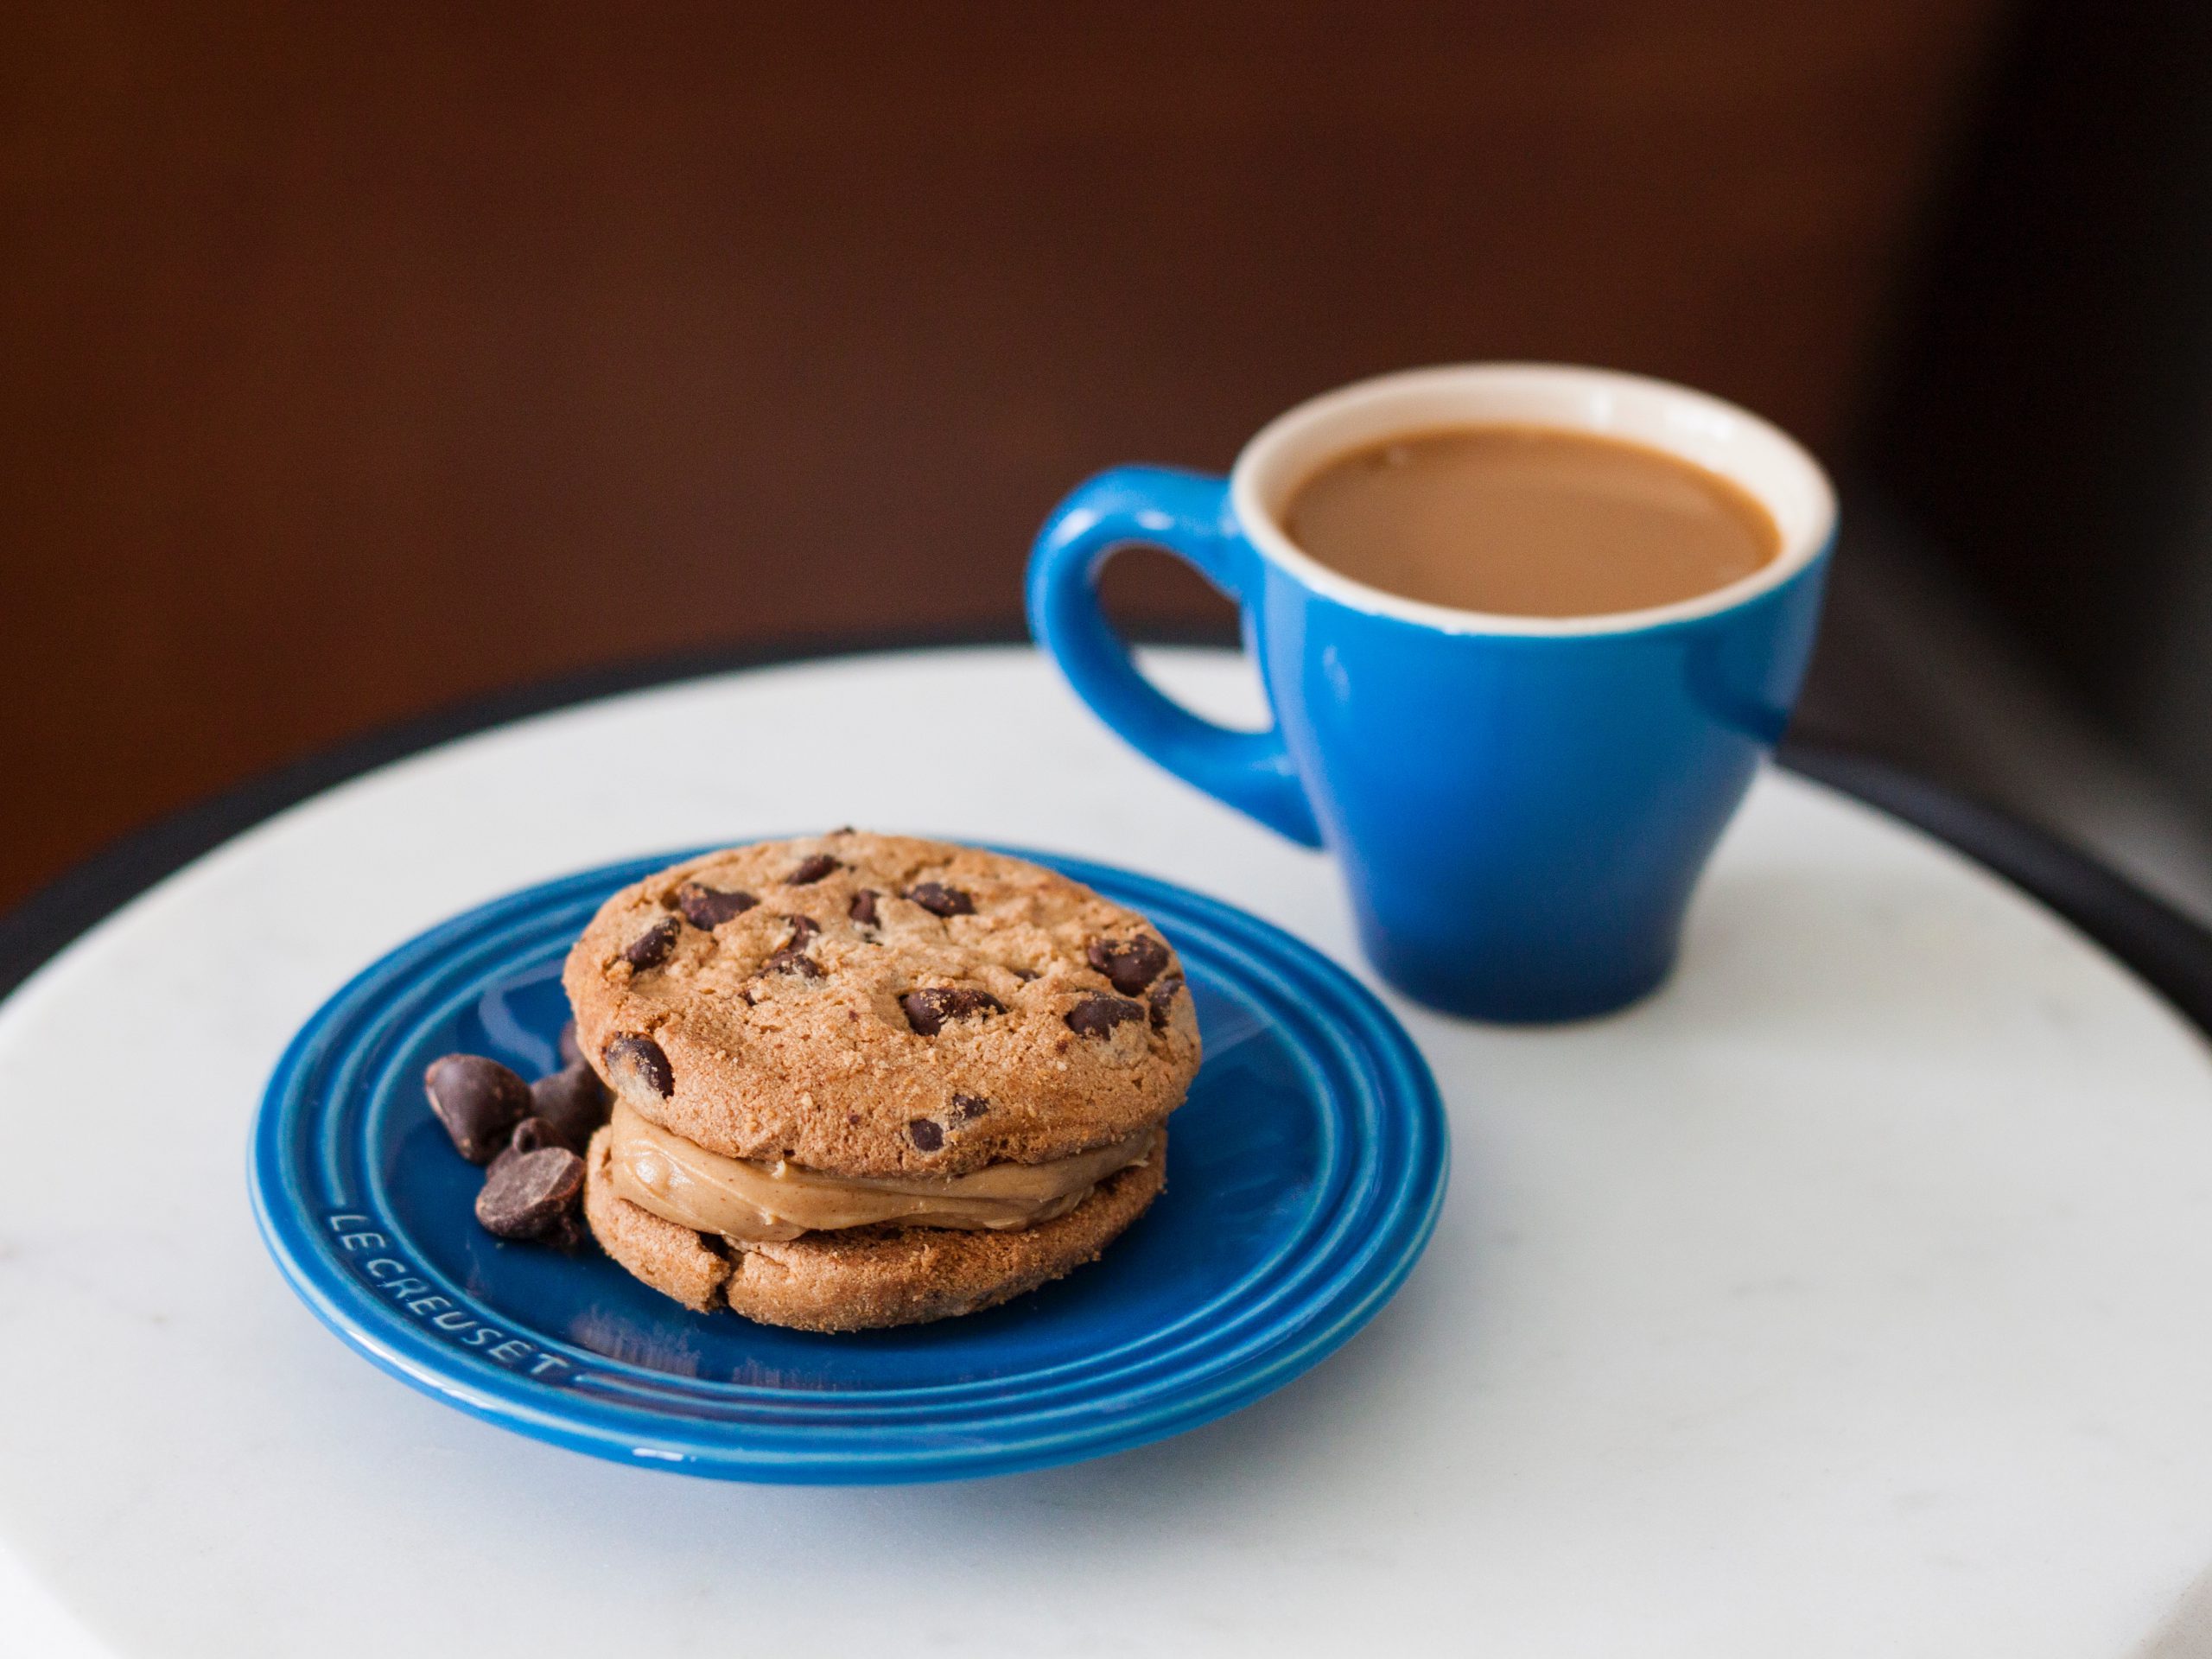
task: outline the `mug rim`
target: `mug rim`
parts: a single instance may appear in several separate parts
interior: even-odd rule
[[[1556,638],[1626,633],[1726,613],[1782,587],[1816,562],[1833,543],[1837,516],[1834,488],[1823,468],[1802,446],[1770,422],[1724,399],[1656,378],[1576,365],[1485,361],[1408,369],[1362,379],[1305,400],[1274,417],[1243,445],[1230,474],[1230,500],[1241,529],[1257,550],[1307,588],[1354,609],[1452,633]],[[1560,398],[1580,403],[1584,418],[1553,414],[1527,423],[1626,438],[1721,474],[1759,499],[1783,533],[1777,556],[1745,577],[1687,600],[1628,611],[1560,617],[1484,613],[1414,601],[1370,585],[1324,564],[1297,546],[1281,522],[1281,509],[1294,489],[1330,461],[1389,433],[1387,410],[1404,404],[1485,397]],[[1764,481],[1716,461],[1748,454],[1767,469]],[[1302,448],[1320,452],[1281,481],[1281,455]],[[1433,430],[1452,423],[1449,416],[1406,423],[1406,429]],[[1349,427],[1364,434],[1329,443],[1328,434]],[[1487,417],[1471,408],[1461,419],[1474,425]]]

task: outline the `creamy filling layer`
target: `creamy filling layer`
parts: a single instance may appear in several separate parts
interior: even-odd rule
[[[946,1178],[849,1178],[787,1163],[737,1160],[709,1151],[651,1122],[619,1099],[611,1117],[608,1179],[617,1194],[678,1225],[742,1243],[791,1240],[807,1231],[839,1230],[881,1223],[967,1230],[1009,1230],[1040,1224],[1076,1209],[1103,1179],[1149,1158],[1160,1132],[1150,1127],[1119,1142],[1068,1158],[1034,1165],[997,1163],[969,1174]]]

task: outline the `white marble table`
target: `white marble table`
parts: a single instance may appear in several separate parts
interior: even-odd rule
[[[976,1484],[879,1491],[764,1489],[696,1482],[588,1459],[469,1421],[376,1373],[315,1324],[261,1254],[243,1190],[245,1133],[264,1078],[289,1032],[359,965],[426,925],[499,891],[620,855],[834,822],[1007,839],[1116,861],[1224,894],[1352,962],[1348,918],[1330,867],[1163,778],[1093,725],[1025,650],[861,658],[723,677],[583,706],[427,752],[286,811],[129,904],[0,1007],[0,1655],[766,1654],[1498,1654],[1521,1656],[2212,1655],[2212,1060],[2194,1033],[2105,956],[1976,866],[1851,802],[1786,775],[1762,780],[1701,893],[1678,979],[1628,1015],[1561,1031],[1488,1030],[1398,1006],[1439,1074],[1456,1135],[1453,1187],[1429,1255],[1399,1300],[1344,1351],[1275,1397],[1183,1439],[1086,1465]],[[1179,690],[1219,708],[1247,695],[1234,658],[1188,652],[1161,664]]]

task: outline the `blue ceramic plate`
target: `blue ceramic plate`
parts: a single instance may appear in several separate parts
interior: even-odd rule
[[[457,1157],[427,1107],[419,1080],[429,1059],[451,1050],[490,1053],[531,1077],[553,1068],[566,1005],[557,976],[567,947],[608,893],[673,861],[673,854],[591,871],[505,897],[424,933],[368,969],[321,1010],[292,1042],[270,1082],[254,1130],[250,1183],[264,1237],[297,1294],[343,1339],[398,1378],[480,1418],[586,1452],[706,1476],[788,1483],[889,1483],[1003,1473],[1089,1458],[1172,1435],[1230,1412],[1287,1382],[1349,1338],[1404,1281],[1429,1236],[1446,1182],[1446,1126],[1425,1062],[1390,1014],[1346,973],[1287,934],[1219,901],[1103,865],[1039,859],[1154,919],[1183,956],[1206,1052],[1187,1103],[1174,1115],[1167,1191],[1099,1262],[1004,1307],[908,1329],[825,1338],[686,1311],[595,1253],[576,1255],[493,1240],[472,1218],[480,1173]]]

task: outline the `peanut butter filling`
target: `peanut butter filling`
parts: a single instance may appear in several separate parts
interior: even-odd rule
[[[1074,1210],[1109,1175],[1148,1159],[1159,1135],[1153,1127],[1105,1147],[1040,1164],[996,1163],[967,1175],[945,1178],[847,1178],[788,1163],[737,1160],[709,1151],[651,1122],[618,1100],[609,1126],[608,1179],[618,1195],[678,1225],[742,1243],[791,1240],[807,1231],[844,1229],[882,1223],[968,1230],[1009,1230],[1040,1224]]]

